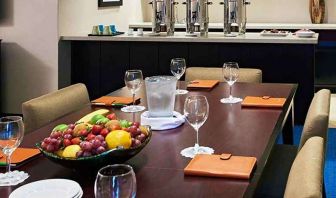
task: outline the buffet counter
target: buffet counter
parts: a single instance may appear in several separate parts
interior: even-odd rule
[[[246,28],[249,29],[255,29],[259,30],[270,29],[280,29],[297,30],[302,29],[321,30],[336,30],[336,24],[302,24],[296,23],[298,24],[284,23],[247,23]],[[151,22],[137,22],[139,23],[133,23],[129,24],[130,29],[131,28],[151,28],[152,26]],[[218,29],[223,30],[223,23],[209,23],[209,29]],[[185,28],[186,25],[181,23],[177,23],[176,25],[175,23],[175,28]]]
[[[207,37],[199,37],[201,36],[193,37],[187,37],[184,32],[175,32],[174,36],[168,36],[167,37],[165,33],[161,33],[160,36],[149,36],[149,32],[145,32],[143,36],[137,36],[135,31],[134,35],[130,36],[126,34],[115,36],[89,36],[85,35],[81,36],[62,36],[60,40],[85,41],[118,41],[141,42],[183,42],[206,43],[270,43],[277,44],[275,43],[288,44],[318,44],[318,34],[316,34],[311,38],[300,38],[290,33],[286,36],[263,36],[259,33],[247,33],[244,35],[239,35],[235,37],[224,37],[223,33],[215,32],[210,32]]]

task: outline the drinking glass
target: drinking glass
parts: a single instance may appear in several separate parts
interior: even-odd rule
[[[209,105],[206,97],[201,95],[194,95],[192,96],[188,96],[185,101],[184,106],[184,115],[189,124],[195,129],[196,133],[196,142],[194,146],[195,147],[192,147],[186,148],[181,151],[181,154],[186,157],[190,157],[192,158],[197,154],[211,154],[215,151],[211,148],[207,147],[199,146],[199,128],[204,124],[208,117],[209,111]]]
[[[176,94],[185,94],[189,92],[187,90],[183,90],[179,89],[179,80],[183,75],[185,73],[186,67],[186,63],[184,58],[175,58],[171,60],[170,69],[171,69],[171,73],[178,79],[177,86]]]
[[[229,91],[229,96],[228,98],[224,98],[220,100],[222,103],[226,103],[231,104],[241,102],[242,100],[241,98],[237,98],[232,96],[232,87],[234,83],[238,80],[239,74],[239,68],[238,63],[234,62],[227,62],[229,63],[224,63],[223,69],[222,71],[224,80],[228,83],[230,92]]]
[[[24,135],[24,127],[22,119],[22,117],[16,116],[7,116],[9,117],[4,117],[0,118],[0,147],[2,151],[6,157],[7,173],[7,177],[9,177],[4,179],[13,179],[15,180],[16,179],[11,177],[14,177],[8,174],[11,170],[11,155],[18,146],[19,146],[23,139]]]
[[[114,164],[116,165],[111,165],[104,167],[99,170],[95,181],[94,192],[96,198],[132,198],[136,197],[136,179],[135,174],[131,166],[123,164]]]
[[[125,74],[125,75],[124,79],[126,87],[131,91],[133,100],[133,104],[129,106],[123,107],[121,110],[124,112],[128,112],[130,113],[142,111],[146,108],[143,106],[135,105],[135,96],[136,92],[140,89],[143,79],[142,71],[140,70],[127,70]]]

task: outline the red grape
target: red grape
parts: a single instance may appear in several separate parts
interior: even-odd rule
[[[141,145],[141,141],[137,139],[134,139],[134,141],[132,141],[132,143],[131,147],[136,147],[140,145]]]
[[[75,128],[75,124],[70,124],[69,123],[68,128],[73,129]]]
[[[92,156],[92,153],[88,151],[84,151],[82,155],[84,157],[88,157]]]
[[[138,128],[137,127],[133,125],[134,126],[130,126],[128,129],[128,130],[131,134],[132,137],[134,137],[140,134],[141,133],[141,130],[139,134],[139,131],[137,130]]]
[[[110,131],[106,128],[105,128],[101,130],[100,135],[102,135],[104,137],[108,136],[107,135]]]
[[[76,155],[77,158],[82,157],[83,153],[83,151],[81,150],[77,152]]]
[[[44,149],[46,149],[48,145],[48,144],[43,141],[41,144],[41,147]]]
[[[84,141],[80,143],[80,146],[83,151],[91,151],[92,149],[92,143],[87,141]]]
[[[70,134],[64,134],[63,137],[65,139],[72,139],[72,135]]]
[[[96,149],[101,146],[101,141],[97,139],[93,140],[92,144],[92,148]]]
[[[54,152],[55,150],[55,149],[54,145],[50,144],[48,146],[47,144],[46,150],[49,152]]]
[[[146,138],[146,136],[145,135],[141,133],[141,134],[136,136],[136,139],[141,141],[142,143]]]
[[[73,135],[73,129],[69,128],[62,133],[64,134],[68,134]]]
[[[62,136],[62,133],[59,131],[54,131],[56,132],[52,132],[50,135],[51,138],[57,139],[57,138]]]
[[[105,148],[107,148],[107,144],[104,140],[103,142],[102,140],[101,145],[102,146]]]
[[[103,147],[101,146],[97,148],[96,151],[97,154],[100,154],[106,151],[107,150]]]
[[[49,137],[47,138],[45,138],[44,141],[46,144],[50,144],[51,142],[51,138]]]
[[[132,125],[137,127],[138,129],[140,125],[140,123],[138,122],[133,122],[133,124]]]
[[[56,145],[57,143],[57,139],[51,139],[50,142],[50,144]]]
[[[89,132],[85,129],[84,129],[79,132],[80,136],[87,136]]]
[[[105,139],[102,135],[98,135],[94,138],[100,141],[104,141]]]
[[[93,135],[95,134],[89,133],[86,138],[87,142],[88,141],[93,139],[97,136]]]

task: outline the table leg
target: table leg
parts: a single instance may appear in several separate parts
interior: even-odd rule
[[[283,140],[284,144],[288,144],[293,145],[294,141],[293,140],[294,120],[294,101],[292,101],[290,109],[285,123],[283,129],[282,133],[283,137]]]

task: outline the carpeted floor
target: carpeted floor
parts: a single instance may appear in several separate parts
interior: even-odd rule
[[[325,164],[324,179],[326,190],[327,198],[336,198],[336,142],[336,128],[330,128],[328,133],[327,152],[327,156]],[[302,130],[302,126],[295,126],[294,135],[294,144],[298,146],[300,139]]]

